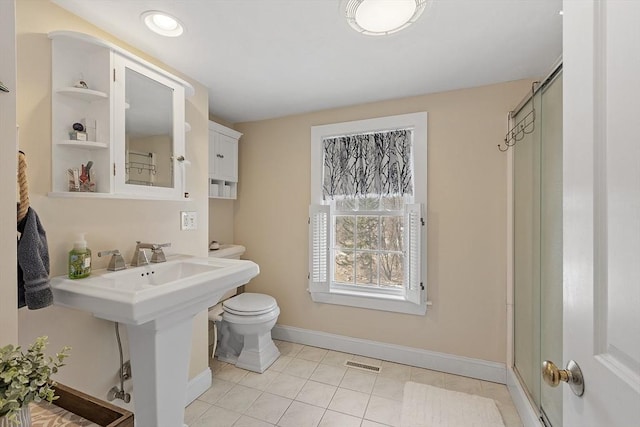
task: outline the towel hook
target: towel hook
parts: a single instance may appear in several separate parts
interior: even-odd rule
[[[536,112],[535,107],[535,96],[537,87],[535,86],[541,83],[538,81],[534,81],[531,86],[531,94],[529,98],[531,102],[531,111],[527,114],[507,132],[504,141],[505,148],[502,148],[501,144],[497,145],[499,151],[506,152],[511,147],[524,138],[526,134],[531,134],[535,129]],[[515,118],[516,112],[513,111],[508,114],[511,119]]]

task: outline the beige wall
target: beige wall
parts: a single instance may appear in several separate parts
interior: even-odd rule
[[[16,75],[15,50],[14,3],[10,1],[0,1],[0,50],[2,59],[0,61],[0,79],[12,91],[8,93],[0,92],[0,146],[2,150],[0,157],[0,239],[3,243],[0,248],[0,347],[10,344],[16,344],[18,339],[16,269],[16,255],[15,224],[16,212],[15,208],[16,194],[16,127]]]
[[[269,293],[277,299],[281,310],[278,324],[497,362],[505,362],[506,334],[506,156],[495,147],[503,140],[507,125],[507,114],[527,92],[531,81],[519,81],[476,88],[344,108],[257,122],[236,124],[235,128],[244,134],[239,149],[240,166],[239,179],[241,186],[235,208],[235,241],[247,247],[246,257],[260,264],[261,274],[247,285],[248,291]],[[307,292],[307,221],[310,196],[310,126],[406,113],[428,111],[428,293],[433,305],[424,317],[314,303]]]
[[[192,131],[186,134],[186,157],[192,162],[187,171],[187,188],[192,200],[183,202],[54,198],[46,197],[51,188],[51,48],[47,33],[56,30],[73,30],[88,33],[119,45],[155,63],[156,61],[46,0],[17,0],[18,83],[18,120],[21,130],[20,146],[28,155],[32,206],[36,209],[47,232],[51,262],[51,276],[66,274],[67,255],[77,232],[86,231],[89,246],[94,252],[94,268],[105,268],[109,259],[95,257],[96,251],[119,248],[127,261],[131,258],[136,240],[155,242],[171,241],[172,246],[169,252],[205,256],[207,241],[208,194],[206,185],[208,149],[208,97],[206,88],[185,76],[194,86],[197,93],[186,101],[186,119],[192,126]],[[73,348],[69,361],[57,377],[59,381],[104,399],[107,392],[116,382],[119,362],[113,324],[93,317],[86,313],[54,306],[38,311],[19,310],[19,341],[24,344],[41,335],[49,335],[53,351],[70,344]],[[190,372],[191,377],[207,368],[207,324],[206,313],[200,313],[194,323],[194,336]],[[198,231],[179,231],[180,210],[196,211],[200,219]]]

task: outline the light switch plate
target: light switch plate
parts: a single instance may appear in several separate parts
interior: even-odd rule
[[[197,213],[194,211],[181,211],[181,230],[197,230]]]

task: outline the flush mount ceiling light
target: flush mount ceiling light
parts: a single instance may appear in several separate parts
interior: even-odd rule
[[[348,23],[358,32],[369,35],[384,35],[397,32],[407,27],[417,20],[421,15],[426,7],[428,0],[346,0],[345,12]]]
[[[177,37],[184,33],[184,28],[180,22],[176,18],[164,12],[151,10],[141,14],[141,19],[149,29],[158,34],[169,37]]]

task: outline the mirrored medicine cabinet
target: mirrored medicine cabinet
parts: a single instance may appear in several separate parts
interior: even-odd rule
[[[49,196],[66,197],[99,197],[180,200],[184,198],[185,134],[189,127],[185,120],[185,97],[193,94],[194,90],[189,83],[112,44],[82,33],[60,31],[48,34],[52,41],[52,191]]]

